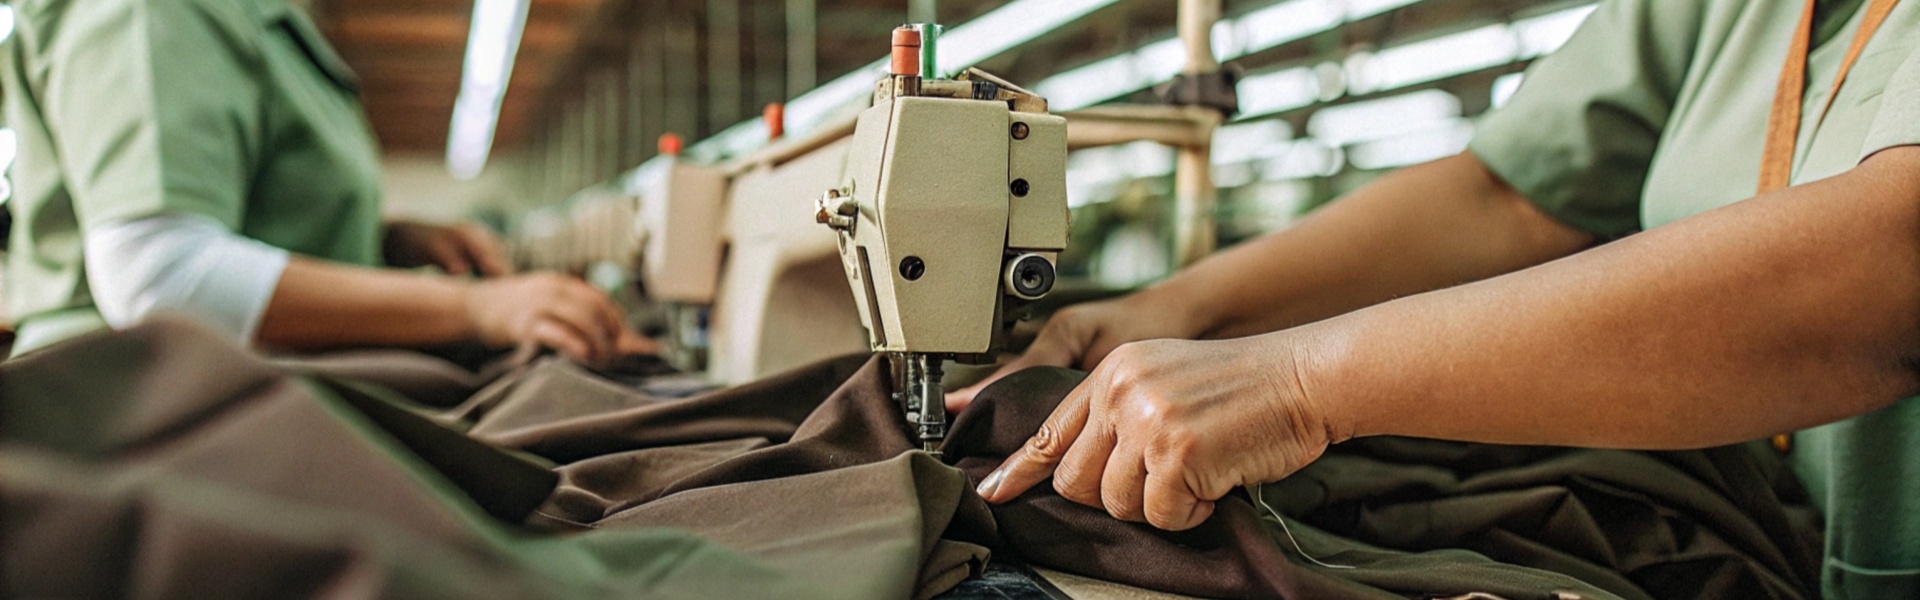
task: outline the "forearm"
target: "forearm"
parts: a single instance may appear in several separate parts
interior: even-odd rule
[[[1383,301],[1505,273],[1571,254],[1592,243],[1591,237],[1552,220],[1487,171],[1477,158],[1464,154],[1390,174],[1318,211],[1296,226],[1210,257],[1141,295],[1194,304],[1181,309],[1198,316],[1201,337],[1228,338],[1274,331],[1334,316]]]
[[[1898,149],[1882,153],[1848,174],[1783,191],[1686,219],[1571,258],[1484,282],[1396,301],[1287,333],[1304,337],[1307,394],[1328,411],[1335,437],[1388,434],[1503,443],[1532,443],[1642,448],[1697,447],[1751,439],[1862,414],[1920,389],[1913,365],[1920,342],[1920,180],[1920,150]]]
[[[264,346],[283,349],[306,350],[353,346],[418,346],[467,340],[474,334],[466,306],[466,284],[457,280],[401,272],[338,265],[295,256],[288,264],[265,311],[256,338]]]

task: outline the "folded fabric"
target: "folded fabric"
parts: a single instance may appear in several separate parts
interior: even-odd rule
[[[1409,440],[1346,443],[1297,476],[1261,490],[1265,507],[1235,493],[1201,527],[1177,533],[1119,521],[1039,487],[1005,506],[988,506],[972,486],[1025,440],[1084,374],[1060,369],[1025,370],[990,387],[955,422],[940,459],[921,451],[892,399],[885,362],[861,356],[823,362],[737,387],[682,399],[658,397],[561,360],[517,357],[484,377],[417,358],[336,357],[269,365],[185,324],[163,322],[65,343],[0,368],[0,596],[182,596],[611,597],[927,598],[978,572],[990,556],[1145,588],[1203,597],[1313,599],[1451,597],[1477,593],[1509,598],[1807,598],[1819,535],[1774,457],[1734,448],[1661,454],[1478,446]],[[1288,516],[1288,534],[1268,506]]]

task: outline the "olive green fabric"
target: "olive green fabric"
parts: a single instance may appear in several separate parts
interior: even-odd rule
[[[88,226],[163,213],[210,216],[239,234],[299,254],[366,266],[378,263],[379,221],[378,153],[360,108],[354,77],[304,14],[277,0],[22,0],[14,2],[17,29],[5,49],[6,120],[18,131],[19,157],[13,169],[15,228],[10,244],[6,306],[19,320],[18,354],[104,325],[90,297],[82,257],[82,235]]]
[[[1603,3],[1562,50],[1540,61],[1508,105],[1487,116],[1469,149],[1503,178],[1561,221],[1610,239],[1701,213],[1754,196],[1767,119],[1779,73],[1802,5],[1799,1],[1699,0],[1610,0]],[[1920,400],[1907,399],[1883,410],[1798,434],[1791,461],[1827,515],[1826,596],[1838,598],[1920,597],[1920,483]],[[1913,50],[1920,39],[1920,2],[1902,2],[1868,45],[1823,119],[1819,112],[1864,12],[1862,0],[1837,0],[1820,4],[1792,183],[1800,184],[1843,173],[1877,150],[1920,142],[1920,65]]]

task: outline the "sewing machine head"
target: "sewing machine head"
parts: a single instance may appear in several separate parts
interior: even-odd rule
[[[942,360],[989,361],[1021,306],[1048,293],[1055,280],[1053,260],[1066,244],[1068,221],[1065,187],[1066,120],[1047,113],[1045,99],[973,69],[953,79],[932,78],[938,26],[918,25],[895,30],[892,74],[878,82],[873,106],[859,116],[843,182],[819,198],[816,219],[838,231],[840,254],[873,349],[894,358],[896,393],[929,452],[945,437],[946,423],[941,385]]]
[[[635,228],[644,241],[638,273],[649,300],[654,303],[664,319],[666,350],[662,355],[676,367],[690,372],[705,369],[708,349],[707,316],[709,307],[715,302],[722,261],[721,217],[724,213],[727,179],[723,169],[686,163],[677,156],[679,145],[677,136],[662,136],[660,157],[643,165],[625,184],[640,199]]]

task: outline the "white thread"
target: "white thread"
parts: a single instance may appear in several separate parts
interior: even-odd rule
[[[1263,485],[1250,486],[1253,499],[1259,506],[1273,516],[1278,523],[1298,554],[1315,564],[1332,569],[1353,569],[1357,567],[1350,565],[1337,565],[1324,562],[1305,552],[1291,531],[1284,518],[1274,509],[1263,500]]]

